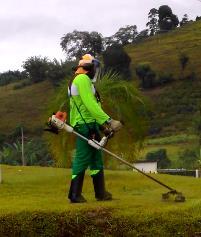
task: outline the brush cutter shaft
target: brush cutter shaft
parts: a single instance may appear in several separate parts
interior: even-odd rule
[[[103,137],[101,141],[99,142],[95,140],[88,139],[82,135],[78,133],[70,126],[64,122],[57,118],[56,118],[54,114],[51,119],[51,121],[57,128],[61,130],[63,129],[68,132],[73,133],[77,136],[88,142],[88,144],[96,149],[100,150],[100,149],[104,151],[106,153],[130,167],[136,170],[143,175],[150,179],[151,179],[171,191],[177,192],[177,191],[166,185],[158,180],[138,169],[132,164],[123,159],[115,154],[111,152],[103,147],[107,142],[108,138],[107,137]]]
[[[71,133],[73,133],[84,140],[88,142],[88,144],[98,150],[100,150],[102,148],[100,144],[95,140],[88,139],[82,135],[73,130],[73,132]]]
[[[95,141],[97,140],[92,139],[88,139],[75,131],[74,130],[73,128],[64,122],[59,119],[54,115],[52,115],[51,119],[51,123],[55,126],[60,130],[62,130],[62,129],[68,132],[73,133],[77,136],[78,136],[84,140],[88,142],[88,144],[98,150],[99,150],[104,146],[106,145],[108,138],[104,136],[101,140],[100,142]]]
[[[138,169],[132,164],[123,159],[115,154],[106,149],[102,146],[99,144],[102,142],[98,143],[97,141],[88,139],[80,134],[74,131],[73,132],[74,134],[78,136],[84,140],[88,142],[88,144],[95,148],[99,150],[100,149],[104,151],[106,153],[110,155],[116,159],[120,161],[130,167],[136,170],[140,173],[149,178],[150,179],[151,179],[164,187],[170,190],[171,191],[175,191],[175,190],[168,186],[164,184],[158,180]],[[105,140],[105,137],[104,138]]]
[[[73,132],[74,134],[78,136],[84,140],[88,142],[88,144],[95,148],[99,150],[100,149],[104,151],[106,153],[110,155],[116,159],[120,161],[130,167],[136,170],[143,175],[149,178],[150,179],[151,179],[164,187],[170,190],[171,191],[175,191],[175,190],[168,186],[158,180],[138,169],[132,164],[123,159],[115,154],[106,149],[102,146],[99,144],[102,142],[98,143],[97,141],[88,139],[80,134],[74,131]],[[105,137],[102,138],[105,139]]]
[[[171,191],[175,191],[175,190],[168,186],[156,179],[151,176],[150,176],[137,168],[132,164],[128,162],[120,157],[104,148],[102,148],[103,151],[109,154],[116,159],[120,161],[130,167],[136,170],[140,173],[151,179],[159,184],[163,186]]]

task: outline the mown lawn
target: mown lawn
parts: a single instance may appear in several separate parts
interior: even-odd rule
[[[108,190],[112,192],[114,200],[106,202],[97,202],[94,197],[93,189],[91,180],[88,174],[86,176],[83,193],[88,202],[83,204],[70,204],[66,195],[70,181],[70,170],[66,169],[33,167],[20,167],[2,166],[3,178],[3,182],[0,186],[0,234],[3,233],[11,237],[14,230],[15,236],[60,236],[58,231],[49,233],[51,226],[64,226],[62,230],[70,236],[126,236],[125,233],[131,233],[128,236],[157,236],[154,233],[158,236],[169,236],[166,231],[170,232],[171,236],[184,236],[176,234],[177,230],[183,233],[195,233],[198,229],[201,218],[201,189],[199,188],[201,184],[201,179],[186,177],[162,175],[153,175],[167,184],[183,192],[186,198],[186,203],[176,203],[173,199],[166,202],[161,200],[161,194],[168,190],[154,183],[136,172],[130,171],[106,171],[106,182]],[[96,230],[97,235],[87,235],[91,229]],[[80,235],[76,234],[77,228],[83,228]],[[39,235],[34,235],[36,230],[43,228]],[[4,225],[12,225],[11,232]],[[22,229],[28,234],[20,235]],[[147,233],[147,235],[139,235],[143,233]],[[66,232],[71,230],[72,233]],[[26,226],[30,226],[30,229]]]
[[[161,202],[161,194],[168,191],[144,177],[142,175],[132,171],[106,171],[106,183],[108,190],[112,192],[114,197],[114,200],[110,202],[97,202],[94,197],[92,184],[90,176],[86,174],[83,193],[88,201],[86,204],[79,204],[73,205],[68,202],[66,194],[70,183],[70,170],[66,169],[33,167],[22,167],[2,166],[3,182],[0,186],[0,199],[1,207],[0,212],[3,213],[17,212],[25,210],[33,211],[36,210],[57,211],[85,209],[100,207],[110,207],[120,214],[133,214],[131,213],[141,211],[146,212],[167,211],[173,209],[180,210],[190,207],[196,203],[201,202],[201,189],[197,188],[201,185],[201,179],[186,177],[162,175],[153,175],[157,178],[169,185],[183,192],[187,198],[187,202],[180,204],[171,201],[169,202]]]

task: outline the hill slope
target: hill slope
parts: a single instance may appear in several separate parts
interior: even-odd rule
[[[141,62],[149,62],[153,69],[157,72],[172,72],[177,79],[181,72],[180,64],[178,59],[180,52],[184,52],[189,56],[190,61],[186,69],[186,74],[190,73],[194,71],[199,79],[201,74],[201,63],[200,59],[201,45],[201,22],[198,21],[176,30],[172,32],[152,37],[139,44],[126,46],[126,49],[132,59],[131,67],[134,72],[135,70],[135,66]],[[11,85],[0,87],[0,113],[4,115],[0,124],[0,133],[6,133],[10,132],[15,128],[17,124],[22,124],[33,131],[42,126],[46,118],[44,112],[54,92],[52,87],[47,81],[17,90],[13,90],[13,85]],[[153,127],[165,127],[165,132],[174,132],[175,128],[179,126],[179,131],[187,127],[192,119],[192,114],[196,113],[197,104],[200,104],[201,94],[201,80],[197,80],[197,82],[190,83],[189,85],[182,81],[178,82],[174,82],[170,85],[145,92],[145,94],[153,100],[155,104],[154,113],[154,122]],[[175,116],[177,117],[176,126],[175,126],[173,121]],[[183,106],[188,108],[190,104],[194,108],[183,109]],[[185,116],[187,118],[181,123],[183,124],[178,125]]]
[[[14,84],[8,84],[10,85],[0,87],[0,108],[1,118],[0,129],[0,133],[9,133],[15,129],[18,124],[24,125],[28,130],[33,132],[38,128],[43,127],[44,122],[48,118],[44,117],[44,112],[47,108],[50,99],[54,92],[52,85],[48,81],[44,81],[44,82],[25,87],[17,90],[13,89]]]
[[[132,67],[135,67],[138,63],[145,62],[149,62],[153,69],[159,72],[172,72],[176,77],[180,76],[181,68],[179,61],[179,57],[180,53],[186,53],[187,56],[189,56],[190,60],[189,64],[186,69],[188,71],[195,71],[196,74],[200,76],[201,74],[201,63],[200,59],[201,45],[201,21],[191,23],[181,28],[179,28],[169,33],[162,34],[154,36],[135,46],[130,45],[125,49],[128,53],[132,60]]]
[[[143,42],[136,45],[130,45],[125,48],[132,60],[131,67],[134,75],[137,64],[147,62],[158,75],[162,73],[173,73],[175,80],[171,83],[162,87],[158,87],[154,89],[150,89],[144,92],[144,94],[151,98],[154,104],[152,122],[152,129],[163,135],[169,135],[180,132],[185,132],[192,124],[192,120],[198,111],[201,101],[201,63],[200,59],[201,45],[201,21],[190,23],[184,27],[180,28],[168,33],[157,35],[148,39]],[[197,77],[193,80],[190,79],[180,80],[182,72],[179,57],[181,53],[185,53],[189,58],[189,62],[184,72],[184,77],[194,73]]]

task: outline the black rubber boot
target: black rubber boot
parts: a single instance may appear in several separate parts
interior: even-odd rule
[[[112,199],[112,194],[106,191],[105,189],[104,174],[103,170],[100,171],[95,175],[90,176],[93,178],[93,182],[95,194],[96,199],[99,201],[113,200]]]
[[[82,189],[84,178],[85,173],[83,173],[85,172],[81,173],[75,177],[75,178],[71,180],[71,184],[68,196],[69,200],[70,198],[71,203],[82,203],[86,202],[86,199],[81,195],[82,191]]]

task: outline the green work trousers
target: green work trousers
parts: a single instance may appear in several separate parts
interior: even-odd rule
[[[89,167],[91,172],[91,176],[96,174],[101,170],[103,170],[103,165],[102,154],[101,150],[98,150],[89,145],[86,141],[81,138],[77,137],[76,144],[76,149],[73,160],[72,169],[72,178],[74,178],[78,175],[83,172]],[[97,124],[95,123],[87,123],[89,124],[76,125],[74,129],[77,132],[89,139],[93,138],[98,141],[100,140],[99,129]]]

